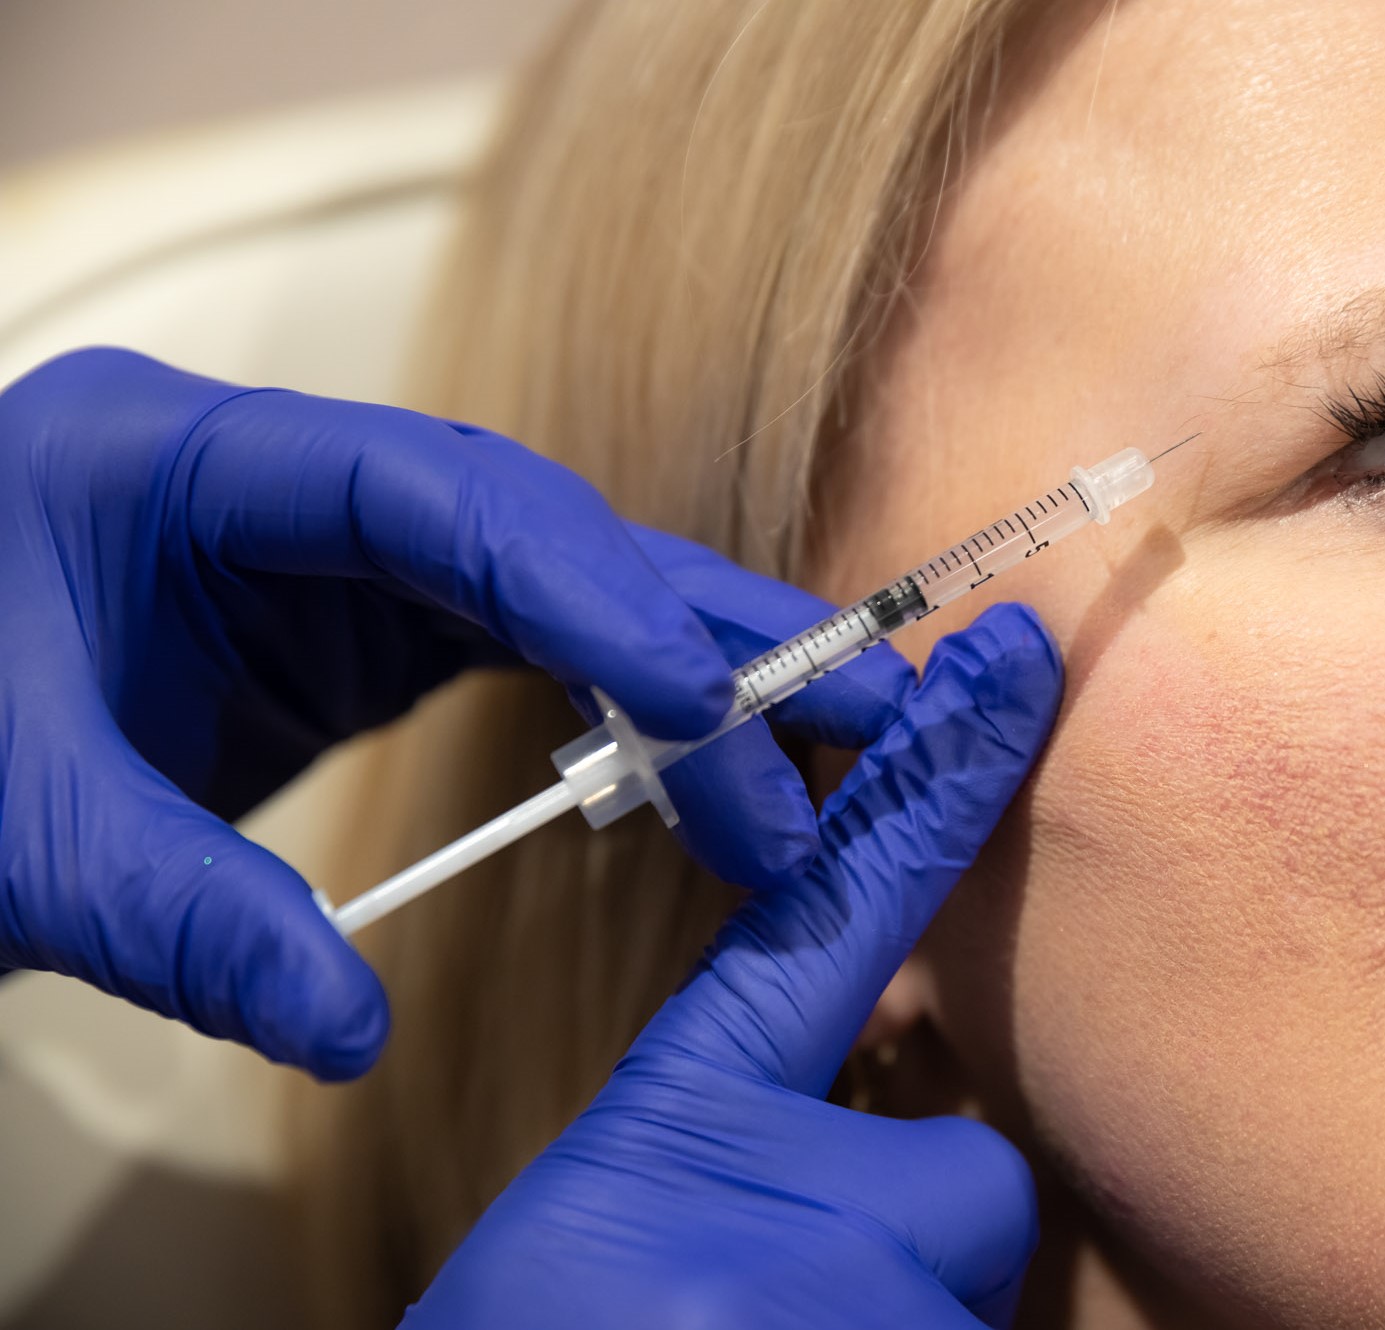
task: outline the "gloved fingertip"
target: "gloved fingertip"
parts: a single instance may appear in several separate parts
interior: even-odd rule
[[[655,667],[649,657],[631,663],[643,672],[638,679],[609,688],[617,703],[624,706],[637,728],[652,739],[679,741],[700,738],[720,725],[735,700],[730,668],[707,635],[706,643],[678,651],[666,650],[660,653]]]
[[[663,774],[668,793],[681,817],[675,834],[690,854],[712,873],[726,881],[755,890],[774,890],[794,883],[807,871],[821,850],[817,816],[798,771],[777,746],[762,719],[757,719],[670,767]]]
[[[653,740],[672,740],[697,739],[715,729],[730,710],[732,696],[728,674],[724,705],[719,694],[714,688],[701,698],[693,697],[691,707],[686,696],[674,697],[671,693],[657,698],[643,697],[627,688],[611,692],[611,698],[625,713],[641,734]],[[590,687],[567,684],[565,689],[570,703],[588,726],[597,726],[603,722],[603,711]]]
[[[331,1082],[350,1080],[368,1071],[384,1048],[390,1026],[389,1006],[384,989],[374,971],[324,917],[307,925],[311,930],[297,957],[284,957],[257,975],[247,1002],[246,1018],[255,1046],[273,1060],[297,1065],[321,1080]]]
[[[375,1064],[384,1048],[390,1029],[390,1014],[387,998],[378,980],[368,969],[370,991],[358,994],[356,1002],[324,1016],[318,1024],[301,1064],[321,1081],[334,1082],[352,1080],[364,1074]],[[363,982],[358,986],[364,989],[368,986]]]
[[[804,877],[820,853],[821,842],[815,823],[812,827],[783,832],[760,846],[756,855],[739,867],[737,880],[739,884],[757,892],[768,892],[790,888]]]
[[[690,710],[690,721],[696,719],[698,737],[722,723],[734,702],[735,694],[730,665],[717,654],[708,657],[700,677],[691,691],[693,706]]]
[[[761,838],[752,851],[725,842],[713,851],[687,836],[685,832],[675,831],[684,848],[708,870],[721,880],[755,892],[772,892],[788,889],[801,880],[815,861],[821,849],[818,835],[775,835]]]
[[[628,618],[617,655],[596,682],[623,706],[641,732],[658,739],[683,740],[702,737],[724,719],[734,700],[732,668],[715,637],[688,604],[649,567],[648,574],[655,582],[638,605],[639,614]]]
[[[1015,651],[1027,652],[1043,659],[1054,672],[1061,673],[1063,667],[1060,649],[1051,632],[1033,607],[1020,602],[1002,602],[989,607],[963,632],[984,642],[987,653],[994,659]]]
[[[1056,642],[1033,608],[1017,603],[1003,603],[988,608],[967,627],[943,638],[935,646],[923,672],[923,692],[956,689],[958,698],[965,694],[985,714],[1011,714],[1051,724],[1061,700],[1063,673],[1061,656]]]

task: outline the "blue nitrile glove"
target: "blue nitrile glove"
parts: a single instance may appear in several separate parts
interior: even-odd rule
[[[227,826],[337,740],[401,714],[426,690],[467,666],[530,661],[572,686],[600,685],[651,735],[690,738],[712,729],[731,701],[729,671],[717,637],[744,655],[817,619],[821,603],[740,570],[697,547],[638,531],[656,561],[668,559],[710,634],[593,489],[568,471],[498,436],[394,409],[242,388],[186,374],[128,352],[95,349],[52,361],[0,394],[0,968],[40,968],[76,975],[139,1003],[331,1078],[355,1075],[372,1063],[386,1035],[388,1011],[376,977],[317,910],[300,876]],[[734,736],[739,766],[701,753],[693,761],[722,764],[714,791],[682,779],[675,791],[696,853],[748,886],[789,881],[816,852],[815,816],[798,776],[759,723]],[[881,649],[790,713],[804,732],[858,744],[899,711],[914,678],[903,658]]]
[[[889,1120],[823,1103],[823,1096],[875,1002],[1017,790],[1050,729],[1062,689],[1056,649],[1031,610],[1006,604],[987,611],[967,630],[940,642],[904,715],[864,754],[822,812],[822,854],[804,879],[779,891],[756,896],[734,916],[693,978],[655,1016],[589,1109],[500,1196],[404,1321],[405,1330],[702,1330],[944,1330],[1009,1324],[1037,1231],[1032,1179],[1017,1152],[990,1129],[967,1119]]]

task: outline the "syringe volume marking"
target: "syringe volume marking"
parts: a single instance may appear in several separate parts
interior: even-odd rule
[[[747,712],[753,712],[759,708],[760,696],[748,675],[740,675],[737,681],[736,694],[736,701],[742,711]],[[749,694],[748,698],[742,695],[743,691]]]
[[[976,579],[970,583],[971,590],[974,590],[992,577],[995,573],[988,573],[984,572],[974,557],[973,558],[969,549],[967,552],[968,556],[977,575]],[[966,551],[966,546],[961,547]]]

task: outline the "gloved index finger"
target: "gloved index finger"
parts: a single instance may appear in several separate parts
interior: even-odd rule
[[[391,408],[268,391],[231,397],[202,419],[180,460],[188,475],[187,519],[196,545],[226,563],[259,570],[390,579],[480,626],[501,644],[570,685],[597,684],[625,708],[640,729],[657,738],[696,738],[718,724],[731,703],[729,668],[708,631],[641,553],[600,495],[577,475],[500,436]]]
[[[940,642],[902,719],[868,750],[823,810],[821,856],[801,882],[750,900],[727,925],[712,952],[683,990],[659,1011],[633,1050],[685,1052],[808,1094],[825,1093],[876,1001],[961,873],[969,866],[1024,779],[1051,727],[1061,693],[1061,665],[1056,649],[1034,613],[1021,606],[996,606],[969,628]]]

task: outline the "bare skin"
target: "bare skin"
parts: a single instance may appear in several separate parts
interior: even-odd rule
[[[1089,7],[1079,28],[1025,59],[1005,111],[949,198],[918,280],[918,301],[885,355],[871,412],[824,533],[832,556],[815,589],[848,600],[1088,463],[1133,443],[1151,454],[1197,429],[1204,436],[1162,464],[1152,493],[1000,581],[998,596],[1036,605],[1062,641],[1070,675],[1063,717],[1037,776],[878,1013],[873,1036],[892,1039],[920,1017],[938,1028],[975,1100],[1056,1179],[1025,1325],[1083,1329],[1385,1326],[1385,608],[1385,445],[1350,446],[1322,404],[1373,388],[1385,362],[1385,7],[1373,0],[1125,0],[1117,9]],[[977,595],[921,624],[902,645],[915,657],[983,606]]]

